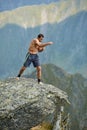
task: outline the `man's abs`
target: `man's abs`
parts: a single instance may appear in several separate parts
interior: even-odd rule
[[[33,40],[30,45],[29,50],[30,53],[33,54],[37,54],[38,52],[38,46],[35,44],[34,40]]]
[[[30,51],[29,49],[29,53],[32,54],[37,54],[39,52],[37,51]]]

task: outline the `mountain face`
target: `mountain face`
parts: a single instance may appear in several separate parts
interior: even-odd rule
[[[68,106],[68,98],[67,94],[63,91],[51,85],[46,84],[40,85],[34,80],[33,79],[21,78],[19,79],[21,80],[17,80],[14,78],[11,78],[0,81],[0,130],[36,130],[36,129],[32,128],[38,125],[39,128],[37,130],[52,130],[53,127],[56,128],[55,125],[57,121],[63,124],[64,125],[63,121],[61,121],[60,114],[61,114],[61,107],[65,108],[65,104],[66,105]],[[66,117],[64,116],[67,116],[68,113],[63,109],[62,112],[64,112],[62,115],[62,119]],[[61,126],[59,124],[59,130],[61,130]],[[67,117],[67,119],[66,122],[68,119]],[[57,118],[58,116],[58,120]],[[57,129],[53,129],[55,130]],[[50,129],[47,129],[48,128]]]
[[[70,112],[71,116],[71,130],[83,130],[87,129],[87,119],[86,121],[87,117],[87,79],[86,79],[80,74],[79,73],[72,75],[68,73],[67,73],[62,69],[52,64],[45,64],[47,65],[42,65],[42,78],[43,82],[48,83],[49,83],[56,86],[56,87],[60,88],[68,94],[71,105],[71,107],[66,109],[68,110],[66,111]],[[35,78],[36,78],[36,72],[33,72],[30,76],[30,77]]]
[[[0,13],[0,27],[2,27],[6,25],[7,24],[15,24],[21,26],[26,29],[30,27],[34,27],[42,25],[48,23],[52,24],[54,23],[58,23],[73,15],[74,15],[82,11],[87,11],[87,0],[80,0],[82,1],[76,0],[78,1],[74,0],[73,1],[71,0],[60,0],[59,2],[55,2],[45,5],[47,4],[42,4],[37,6],[37,5],[30,6],[26,6],[15,9],[11,11],[5,11]],[[54,14],[55,11],[55,16]]]
[[[52,41],[55,43],[51,46],[48,46],[42,54],[40,54],[41,63],[53,63],[56,65],[60,66],[70,73],[80,72],[82,74],[87,77],[87,70],[86,72],[87,64],[87,35],[86,37],[87,31],[87,12],[83,11],[84,12],[81,12],[68,18],[60,23],[50,24],[45,24],[41,26],[38,26],[33,28],[29,28],[25,29],[19,26],[12,24],[8,24],[2,28],[0,30],[0,78],[8,77],[9,76],[13,76],[17,74],[24,61],[29,45],[29,44],[32,39],[32,38],[36,37],[39,32],[43,32],[45,36],[45,41]]]
[[[26,0],[14,0],[16,1],[13,0],[9,1],[11,0],[7,0],[3,2],[3,0],[0,0],[0,11],[12,10],[13,9],[17,8],[21,6],[34,5],[44,4],[48,4],[52,2],[58,2],[58,0],[42,0],[44,1],[40,0],[36,0],[38,1],[34,0],[30,0],[32,1]],[[5,5],[7,6],[4,6]]]
[[[51,32],[49,38],[53,40],[55,44],[53,45],[51,49],[49,47],[49,52],[47,53],[50,53],[49,60],[50,58],[51,63],[53,63],[59,66],[60,66],[66,70],[66,71],[71,72],[79,72],[83,74],[85,76],[87,76],[87,72],[85,71],[87,66],[87,57],[86,59],[87,51],[87,41],[86,37],[87,31],[86,27],[87,25],[87,12],[84,12],[84,11],[70,17],[59,24],[56,24],[47,30],[47,34],[49,34],[49,32]],[[51,30],[52,27],[52,32]],[[55,33],[55,37],[54,35]]]

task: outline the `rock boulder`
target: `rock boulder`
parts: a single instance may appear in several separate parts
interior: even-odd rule
[[[10,78],[2,81],[0,81],[0,130],[29,130],[43,122],[49,122],[53,127],[57,120],[57,116],[58,114],[61,110],[61,106],[68,104],[67,94],[63,91],[51,85],[47,84],[39,85],[36,80],[27,78],[21,78],[18,80],[14,78]],[[51,125],[50,128],[52,128]]]

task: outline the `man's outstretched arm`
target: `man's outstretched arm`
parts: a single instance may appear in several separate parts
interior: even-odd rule
[[[45,47],[49,45],[52,45],[54,43],[52,42],[46,42],[48,43],[43,43],[38,46],[41,47]]]
[[[52,45],[54,43],[52,42],[42,43],[42,44],[36,41],[38,40],[35,40],[35,41],[36,45],[38,45],[40,47],[45,47],[49,45]]]

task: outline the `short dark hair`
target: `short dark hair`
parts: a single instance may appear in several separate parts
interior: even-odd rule
[[[42,34],[38,34],[38,38],[39,38],[43,37],[44,39],[44,35]]]

